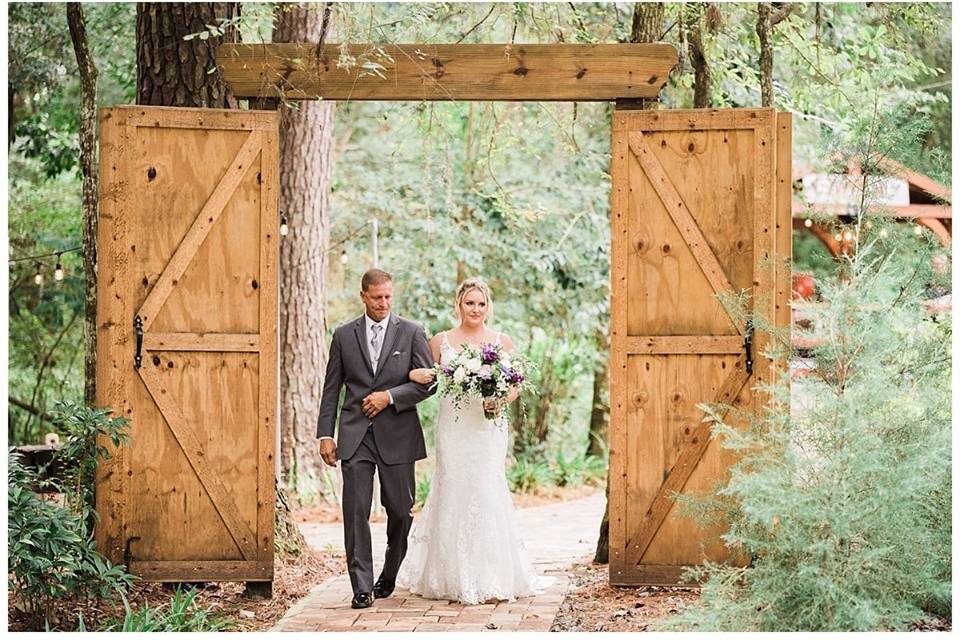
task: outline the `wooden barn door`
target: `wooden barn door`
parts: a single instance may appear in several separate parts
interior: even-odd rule
[[[737,307],[783,325],[789,321],[790,203],[790,118],[771,110],[614,111],[612,161],[612,282],[610,572],[612,584],[677,584],[684,567],[708,560],[738,563],[745,559],[730,556],[718,536],[723,527],[708,528],[678,513],[676,494],[709,494],[725,477],[736,458],[712,439],[698,404],[720,402],[752,411],[765,401],[753,388],[772,380],[773,364],[762,353],[771,336],[754,329]]]
[[[277,364],[278,130],[275,112],[143,107],[117,107],[100,111],[101,193],[98,249],[99,253],[97,402],[130,419],[130,442],[97,470],[97,509],[102,518],[96,532],[100,550],[113,561],[128,564],[130,572],[151,581],[272,581],[278,369]]]

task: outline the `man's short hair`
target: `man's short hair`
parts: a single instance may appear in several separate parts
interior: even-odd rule
[[[369,287],[386,283],[387,282],[392,282],[393,279],[391,274],[383,270],[374,268],[365,272],[362,278],[361,285],[363,291],[367,291]]]

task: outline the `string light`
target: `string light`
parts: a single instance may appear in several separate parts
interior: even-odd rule
[[[853,239],[853,234],[851,231],[847,230],[843,232],[843,237],[844,241],[849,242]]]
[[[281,236],[287,236],[289,231],[288,227],[288,223],[286,215],[281,211],[281,222],[279,231]]]
[[[54,273],[54,277],[55,281],[62,281],[64,278],[64,272],[63,267],[61,263],[61,254],[57,252],[57,261]]]
[[[880,230],[879,234],[881,238],[887,238],[889,234],[888,233],[888,229],[884,228]]]
[[[840,233],[836,233],[838,234],[835,234],[834,239],[839,242],[840,241],[842,240],[842,236]]]
[[[44,280],[43,275],[41,271],[41,263],[36,263],[37,267],[37,271],[34,277],[34,281],[36,285],[41,286]]]
[[[341,256],[340,258],[341,264],[345,265],[347,263],[348,259],[347,253],[345,249],[341,252]]]
[[[918,236],[922,234],[923,231],[921,226],[917,224],[918,225],[914,225],[913,230],[914,230],[914,234]]]
[[[804,226],[807,228],[811,228],[813,224],[813,223],[812,219],[808,218],[806,218],[804,222]]]

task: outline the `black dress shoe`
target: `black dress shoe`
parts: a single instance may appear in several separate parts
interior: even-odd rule
[[[393,592],[395,588],[395,581],[388,581],[380,578],[375,584],[373,589],[373,593],[376,598],[388,598]]]
[[[374,599],[371,593],[361,592],[354,595],[350,606],[355,609],[368,608],[373,604]]]

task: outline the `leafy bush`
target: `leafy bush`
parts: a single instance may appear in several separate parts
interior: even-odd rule
[[[179,585],[168,604],[155,607],[142,607],[135,612],[124,597],[125,617],[121,620],[108,621],[103,627],[101,631],[142,632],[196,632],[225,630],[230,625],[230,621],[224,617],[213,612],[211,608],[199,609],[194,603],[197,593],[192,589],[184,593]]]
[[[705,580],[701,602],[661,626],[673,629],[723,631],[791,631],[907,629],[930,613],[951,615],[951,315],[931,315],[922,304],[929,293],[947,287],[944,274],[933,268],[932,256],[945,250],[933,240],[875,218],[870,228],[857,219],[858,251],[840,260],[842,277],[821,283],[824,304],[814,310],[812,336],[824,342],[812,351],[816,366],[811,376],[795,382],[793,415],[785,409],[791,401],[784,383],[769,389],[780,404],[737,430],[713,408],[707,408],[725,445],[741,453],[730,479],[711,503],[730,525],[724,537],[727,546],[754,559],[748,568],[708,565],[694,573]],[[875,127],[871,145],[881,145],[900,129],[882,125]],[[870,161],[877,150],[866,145]]]
[[[553,473],[557,486],[576,486],[594,482],[605,478],[606,468],[605,460],[597,456],[587,455],[581,452],[568,459],[562,450],[557,453],[554,463],[554,469]]]
[[[133,577],[123,571],[122,567],[114,566],[96,552],[93,540],[89,539],[84,519],[72,510],[37,497],[34,491],[41,483],[35,472],[23,466],[19,455],[11,450],[9,454],[8,493],[8,588],[34,624],[56,624],[56,613],[59,601],[69,598],[109,598],[121,593],[132,584]]]
[[[97,442],[99,437],[107,437],[115,447],[128,442],[129,434],[125,431],[130,421],[124,417],[110,417],[111,409],[94,408],[68,401],[58,401],[51,412],[54,424],[58,425],[65,435],[64,445],[56,452],[55,458],[64,466],[62,491],[67,499],[68,505],[87,522],[92,526],[96,517],[94,510],[95,476],[98,460],[110,458],[108,450]]]
[[[537,455],[522,455],[515,458],[514,462],[506,469],[507,480],[511,491],[516,492],[530,493],[540,487],[550,485],[554,479],[550,464]]]

